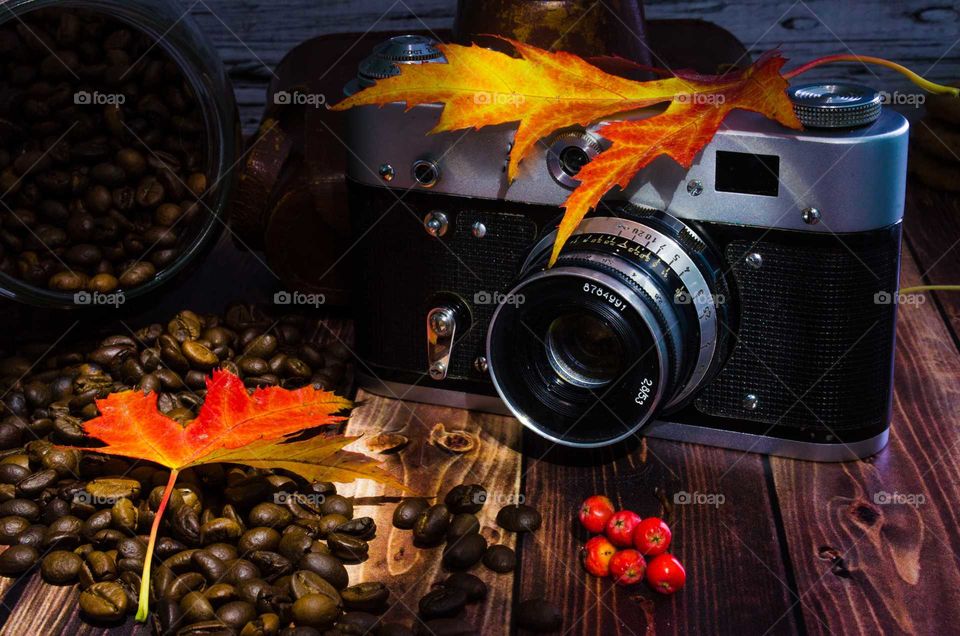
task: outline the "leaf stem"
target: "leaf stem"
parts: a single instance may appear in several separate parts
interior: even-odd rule
[[[960,88],[941,85],[928,80],[900,64],[881,58],[870,56],[840,54],[822,57],[812,61],[788,72],[783,75],[785,79],[792,79],[797,76],[819,66],[837,62],[856,62],[864,64],[874,64],[885,67],[903,74],[913,83],[927,91],[936,94],[951,95],[955,97],[960,96]]]
[[[138,608],[136,620],[140,622],[145,622],[149,613],[149,599],[151,564],[158,533],[163,514],[169,501],[179,473],[178,469],[172,469],[164,492],[154,518],[149,539],[141,580]]]
[[[903,288],[900,290],[900,294],[915,293],[933,291],[960,291],[960,285],[928,285],[926,286],[919,286]]]

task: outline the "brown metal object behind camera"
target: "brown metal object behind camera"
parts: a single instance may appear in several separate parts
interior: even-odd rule
[[[341,306],[349,304],[349,251],[355,240],[350,229],[345,171],[349,154],[345,144],[345,114],[322,107],[285,102],[275,97],[281,93],[324,96],[328,105],[342,100],[345,84],[356,75],[358,66],[376,44],[397,33],[325,35],[299,45],[282,60],[269,91],[264,122],[245,163],[231,212],[231,227],[247,247],[264,251],[268,265],[290,290],[324,294],[328,305]],[[647,44],[652,41],[654,65],[710,72],[725,64],[750,62],[743,47],[731,34],[709,23],[692,20],[644,22],[639,0],[617,0],[597,4],[576,0],[545,1],[511,0],[461,0],[457,22],[457,39],[465,42],[482,34],[497,34],[530,42],[541,47],[570,50],[586,57],[616,55],[649,64]],[[453,38],[450,31],[421,33],[447,41]],[[406,213],[398,202],[396,213]]]
[[[651,56],[647,38],[642,0],[608,0],[604,3],[593,0],[459,0],[454,27],[454,41],[466,44],[480,40],[484,35],[498,35],[537,46],[544,49],[568,51],[586,58],[597,56],[618,56],[645,65],[651,65]]]

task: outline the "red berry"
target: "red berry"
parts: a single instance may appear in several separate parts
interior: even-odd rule
[[[645,556],[654,556],[662,554],[668,549],[671,542],[672,534],[670,528],[662,519],[655,517],[645,519],[636,527],[633,537],[633,543],[637,550]]]
[[[665,594],[671,594],[682,588],[685,582],[685,569],[678,559],[670,554],[662,554],[652,559],[648,566],[646,575],[648,583],[655,591]]]
[[[633,535],[636,528],[642,520],[640,516],[631,511],[624,510],[614,513],[608,521],[605,529],[606,535],[613,544],[619,547],[625,548],[633,546]]]
[[[598,534],[603,532],[607,522],[614,513],[615,509],[611,500],[604,496],[596,495],[588,498],[582,503],[579,512],[579,518],[581,523],[589,532]]]
[[[618,585],[631,585],[639,582],[643,579],[646,567],[646,564],[642,555],[636,550],[628,549],[617,552],[611,559],[609,565],[610,575]]]
[[[587,571],[597,577],[604,577],[609,576],[610,572],[609,566],[611,559],[617,551],[615,547],[605,536],[596,536],[587,541],[582,550],[581,554],[584,566]]]

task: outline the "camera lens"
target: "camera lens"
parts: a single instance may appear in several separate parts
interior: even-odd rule
[[[546,349],[550,363],[556,373],[572,385],[584,388],[599,388],[607,385],[615,379],[624,365],[622,345],[609,323],[595,315],[579,312],[564,315],[554,320],[547,329]]]
[[[499,395],[518,419],[537,433],[560,444],[578,447],[605,446],[631,437],[659,413],[685,405],[720,366],[723,334],[718,333],[718,319],[726,316],[725,292],[718,260],[688,227],[665,213],[620,206],[615,217],[606,210],[584,220],[564,248],[554,268],[545,267],[556,234],[545,236],[527,260],[520,280],[507,297],[524,299],[524,303],[503,303],[496,309],[488,331],[487,358],[490,374]]]
[[[590,157],[583,148],[575,146],[568,146],[561,151],[559,157],[560,166],[564,173],[571,177],[577,176],[583,167],[590,162]]]

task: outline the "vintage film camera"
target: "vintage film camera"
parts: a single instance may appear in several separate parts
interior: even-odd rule
[[[791,87],[790,94],[807,129],[793,132],[754,113],[735,111],[688,171],[662,156],[583,222],[552,269],[545,268],[564,200],[576,185],[577,171],[605,148],[595,129],[560,131],[525,159],[521,177],[508,188],[505,167],[515,125],[427,136],[440,114],[441,105],[354,108],[348,122],[350,209],[355,237],[354,258],[359,371],[368,390],[415,401],[510,413],[539,435],[569,447],[597,447],[643,435],[822,461],[837,461],[872,455],[886,444],[890,424],[902,215],[905,190],[908,124],[900,114],[882,109],[879,93],[857,85],[826,84]],[[402,35],[376,47],[347,92],[398,71],[396,63],[446,63],[429,38]]]

